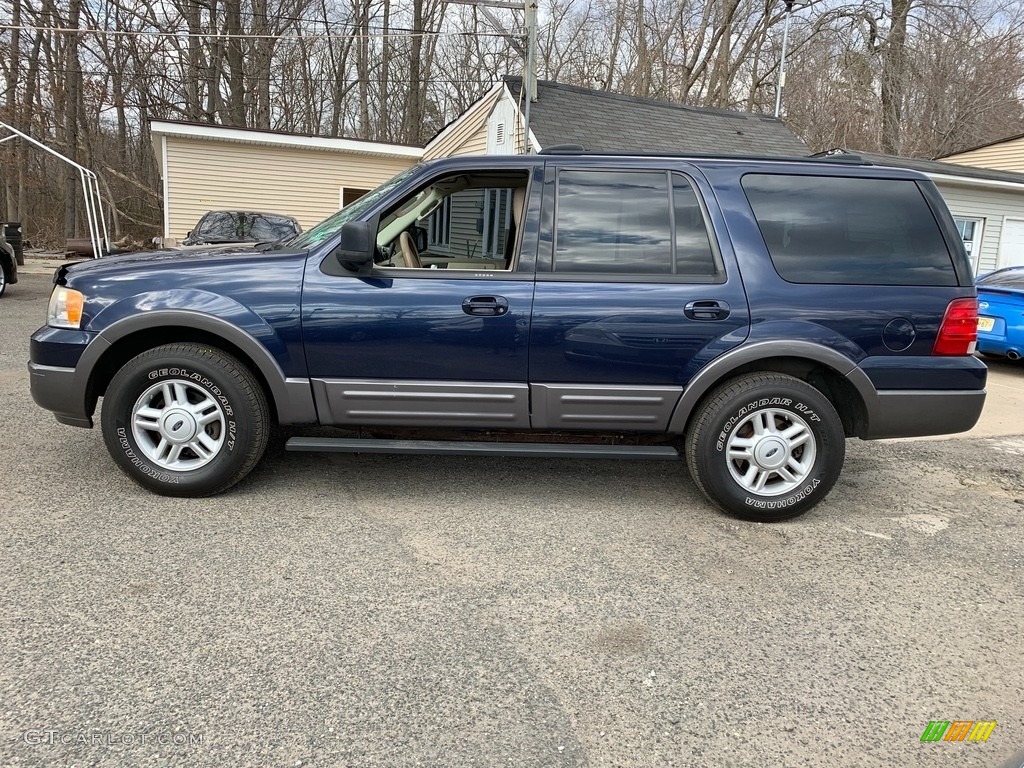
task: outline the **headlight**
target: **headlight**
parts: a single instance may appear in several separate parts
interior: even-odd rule
[[[47,325],[55,327],[76,329],[80,327],[84,303],[84,297],[81,292],[58,285],[53,291],[50,298],[47,313]]]

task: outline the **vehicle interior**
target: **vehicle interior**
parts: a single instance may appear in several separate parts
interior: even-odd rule
[[[526,171],[454,173],[436,179],[382,215],[376,238],[378,250],[375,266],[385,268],[496,270],[511,270],[515,264],[522,227],[527,194],[528,176]]]

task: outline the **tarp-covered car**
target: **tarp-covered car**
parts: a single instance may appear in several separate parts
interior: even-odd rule
[[[296,218],[282,214],[227,210],[228,211],[210,211],[204,215],[182,243],[185,247],[275,242],[293,237],[303,231]]]

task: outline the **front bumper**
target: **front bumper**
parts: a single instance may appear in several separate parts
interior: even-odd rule
[[[34,333],[30,342],[30,361],[28,365],[30,377],[30,391],[34,401],[40,406],[53,412],[58,422],[69,425],[89,428],[93,426],[92,413],[96,402],[90,404],[88,396],[88,366],[79,364],[87,348],[99,338],[97,334],[79,330],[54,328],[45,325]]]
[[[30,377],[30,390],[34,401],[41,407],[54,412],[56,420],[63,424],[88,428],[94,426],[91,414],[86,412],[85,399],[83,390],[77,381],[75,369],[45,365],[29,362],[28,366]]]

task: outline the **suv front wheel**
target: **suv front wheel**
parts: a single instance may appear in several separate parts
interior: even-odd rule
[[[685,437],[687,465],[697,486],[712,501],[738,517],[761,522],[779,521],[802,514],[824,498],[838,479],[845,457],[845,439],[841,421],[830,401],[821,392],[800,379],[779,373],[758,373],[733,379],[712,392],[697,410]]]
[[[134,357],[119,370],[107,387],[102,406],[102,431],[109,452],[122,469],[139,484],[161,495],[190,497],[212,495],[228,489],[247,475],[262,456],[268,439],[269,416],[267,401],[260,384],[242,363],[219,349],[192,343],[179,343],[158,347]]]

